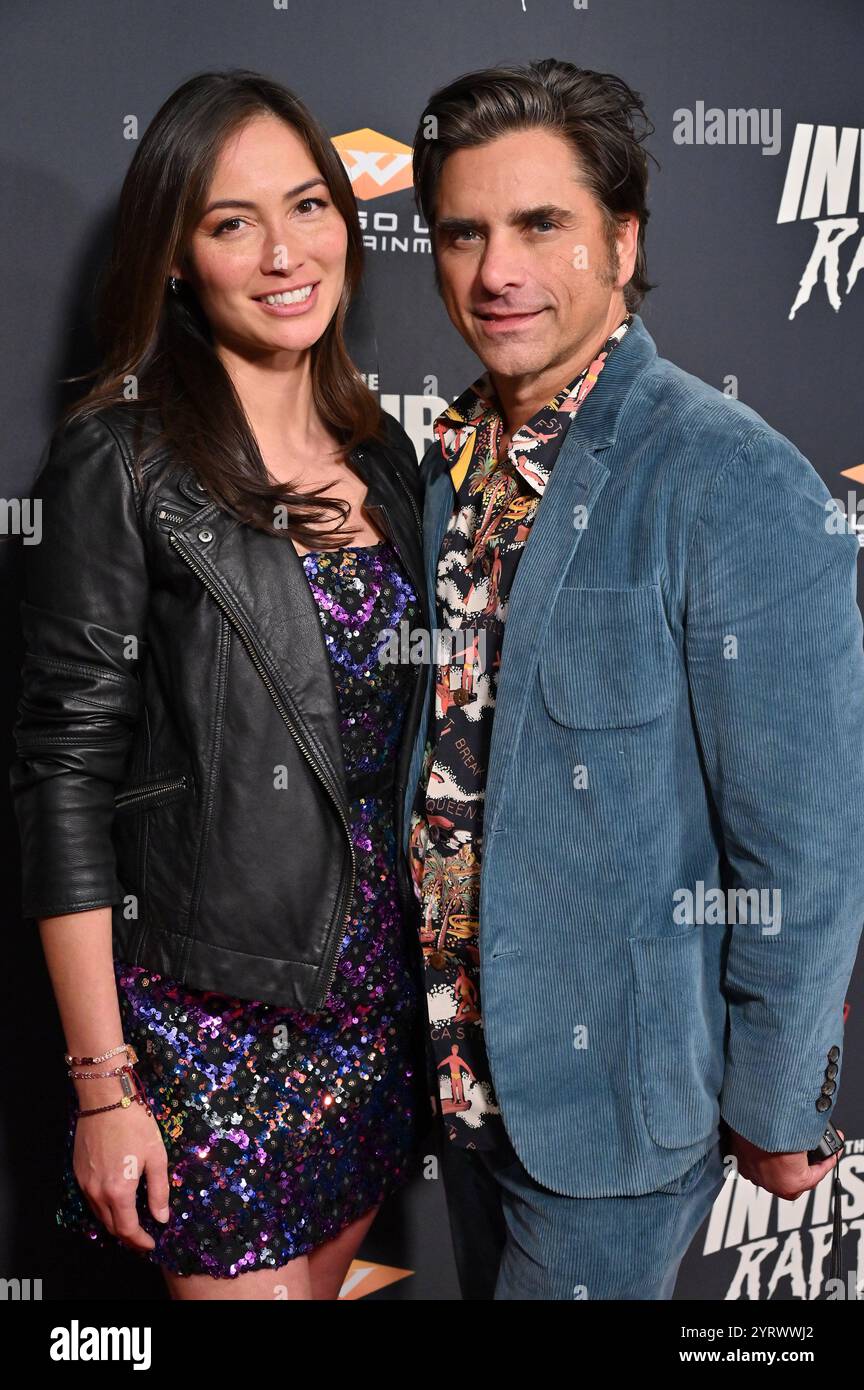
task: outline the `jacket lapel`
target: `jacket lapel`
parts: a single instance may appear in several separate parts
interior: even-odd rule
[[[590,513],[610,475],[607,467],[568,431],[546,486],[518,564],[510,593],[497,687],[493,730],[485,796],[484,833],[494,832],[500,788],[504,785],[510,760],[519,737],[532,684],[530,675],[537,665],[558,591],[590,517]]]
[[[345,798],[346,784],[339,728],[339,713],[334,682],[317,606],[308,584],[301,559],[287,538],[278,538],[241,523],[213,504],[174,530],[211,587],[224,597],[282,702],[301,722],[301,732]],[[200,501],[191,472],[187,470],[178,486],[185,496],[194,495]]]
[[[344,802],[347,795],[336,688],[317,605],[311,592],[302,561],[290,542],[241,524],[214,505],[195,513],[194,519],[173,527],[197,566],[227,600],[282,702],[296,715],[306,742],[324,765]],[[423,554],[414,521],[401,522],[411,505],[384,447],[376,442],[353,450],[352,463],[367,485],[366,508],[378,514],[381,528],[394,543],[418,592],[422,595]],[[182,470],[177,485],[184,498],[200,503],[202,496],[193,469]]]
[[[560,586],[595,504],[614,467],[611,449],[616,437],[620,410],[637,376],[657,358],[656,344],[637,313],[630,327],[605,364],[597,384],[569,426],[534,519],[518,565],[510,595],[498,678],[493,731],[485,794],[484,834],[494,830],[501,791],[525,716],[528,694]],[[439,457],[428,482],[424,520],[427,584],[431,602],[435,605],[438,556],[455,500],[452,475],[436,444]],[[608,450],[605,462],[599,455]]]

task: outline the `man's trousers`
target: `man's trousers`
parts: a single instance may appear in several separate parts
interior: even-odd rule
[[[720,1133],[714,1143],[682,1176],[644,1195],[589,1198],[562,1196],[542,1186],[527,1173],[507,1139],[491,1151],[464,1149],[441,1136],[441,1164],[462,1299],[574,1300],[670,1300],[682,1258],[709,1211],[725,1180]]]

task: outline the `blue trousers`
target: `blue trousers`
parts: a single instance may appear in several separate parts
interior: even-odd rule
[[[462,1299],[529,1300],[670,1300],[682,1258],[710,1210],[724,1182],[723,1147],[719,1132],[715,1141],[683,1175],[655,1191],[643,1195],[591,1198],[562,1196],[542,1186],[527,1173],[507,1139],[492,1151],[467,1150],[441,1138],[441,1165]]]

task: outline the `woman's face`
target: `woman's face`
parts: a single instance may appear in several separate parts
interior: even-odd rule
[[[201,217],[183,262],[171,268],[174,275],[189,280],[210,323],[216,343],[246,358],[306,350],[320,338],[337,308],[343,290],[347,244],[347,225],[331,199],[326,182],[296,131],[275,117],[256,117],[224,142]]]

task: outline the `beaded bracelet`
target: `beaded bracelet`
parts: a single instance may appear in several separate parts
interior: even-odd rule
[[[128,1108],[134,1100],[143,1106],[147,1114],[152,1116],[153,1112],[148,1102],[140,1079],[134,1071],[131,1065],[126,1064],[121,1068],[119,1077],[124,1094],[121,1100],[107,1105],[86,1109],[77,1109],[74,1114],[76,1118],[103,1112],[117,1108]]]

